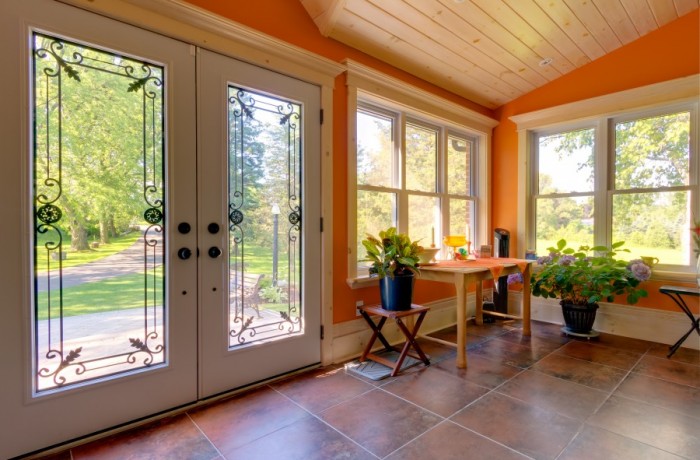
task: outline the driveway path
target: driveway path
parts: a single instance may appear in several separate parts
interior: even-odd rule
[[[90,263],[72,267],[64,268],[62,272],[63,289],[84,283],[100,281],[105,279],[144,271],[144,251],[148,250],[148,268],[153,268],[153,248],[149,246],[144,249],[144,238],[140,236],[133,245],[123,251]],[[42,292],[49,289],[49,281],[52,289],[58,289],[59,283],[58,269],[54,269],[48,278],[46,271],[38,275],[38,290]],[[162,262],[162,255],[158,253],[155,259],[155,264],[159,266]],[[162,236],[152,237],[158,242],[158,249],[162,244]]]

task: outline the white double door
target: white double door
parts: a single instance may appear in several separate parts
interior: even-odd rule
[[[0,126],[3,149],[0,189],[4,197],[2,229],[4,251],[0,272],[4,300],[0,309],[0,338],[4,355],[0,392],[0,458],[15,456],[197,401],[320,362],[320,91],[319,87],[49,0],[2,2],[0,24],[5,61],[0,92],[3,102]],[[109,256],[81,262],[81,257],[113,246],[116,240],[129,243]],[[99,245],[105,231],[114,241]],[[79,250],[80,239],[87,239],[89,249]]]

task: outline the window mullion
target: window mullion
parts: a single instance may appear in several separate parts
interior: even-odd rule
[[[404,113],[398,114],[395,132],[396,139],[394,148],[397,159],[399,183],[397,185],[398,190],[397,203],[397,219],[399,232],[408,232],[408,194],[406,190],[406,143],[405,139],[406,133],[406,117]]]
[[[606,119],[599,120],[595,129],[594,150],[594,239],[595,245],[609,245],[612,237],[610,225],[612,218],[612,197],[611,192],[614,181],[614,155],[608,152],[614,152],[615,146],[614,136],[611,137],[611,122]]]

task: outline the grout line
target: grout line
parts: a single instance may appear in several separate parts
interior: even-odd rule
[[[185,412],[185,414],[191,422],[210,444],[220,456],[220,457],[225,459],[226,457],[211,440],[198,424],[193,420],[189,413],[190,412]]]
[[[270,388],[273,390],[310,415],[310,416],[315,418],[325,425],[329,427],[336,432],[374,457],[379,459],[381,458],[356,441],[326,421],[318,415],[310,411],[295,401],[285,394],[274,388]],[[331,406],[319,412],[319,414],[324,412],[343,403],[351,401],[376,389],[372,389],[355,396],[354,397]]]

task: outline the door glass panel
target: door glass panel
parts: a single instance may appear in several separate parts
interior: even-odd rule
[[[302,304],[301,264],[302,188],[302,105],[293,102],[229,85],[228,101],[229,133],[228,147],[229,199],[229,347],[238,347],[301,334],[304,330]]]
[[[163,364],[166,356],[164,273],[164,236],[165,191],[163,127],[164,69],[157,65],[35,32],[33,36],[34,158],[34,252],[34,387],[37,392],[65,387],[77,383]]]

